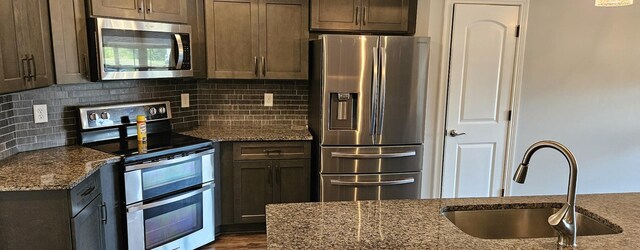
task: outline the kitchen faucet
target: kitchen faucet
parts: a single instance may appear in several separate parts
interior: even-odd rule
[[[567,198],[566,204],[557,212],[548,218],[548,222],[558,233],[558,245],[573,247],[577,246],[576,241],[576,234],[577,230],[576,225],[575,209],[576,189],[578,169],[576,160],[574,156],[566,146],[554,141],[539,141],[530,146],[525,153],[522,162],[518,167],[514,176],[513,180],[518,183],[523,184],[525,181],[529,163],[532,156],[537,150],[544,148],[552,148],[562,153],[568,161],[570,169]]]

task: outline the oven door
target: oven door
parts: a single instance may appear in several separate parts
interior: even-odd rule
[[[153,199],[170,194],[205,183],[213,181],[213,157],[214,149],[192,154],[187,156],[154,162],[126,166],[124,175],[126,204],[130,204]]]
[[[182,193],[149,203],[134,204],[127,207],[127,229],[128,247],[135,250],[150,249],[194,249],[214,241],[215,237],[214,225],[213,182],[202,185],[199,189],[187,191]]]
[[[97,48],[99,52],[98,64],[99,80],[133,79],[187,77],[194,76],[191,67],[191,53],[190,48],[191,26],[185,25],[123,20],[104,18],[96,18],[96,29]]]

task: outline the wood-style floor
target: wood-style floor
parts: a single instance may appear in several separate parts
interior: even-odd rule
[[[203,246],[200,250],[209,250],[232,249],[267,249],[267,239],[266,234],[229,234],[227,235],[221,235],[217,237],[214,243],[207,245]]]

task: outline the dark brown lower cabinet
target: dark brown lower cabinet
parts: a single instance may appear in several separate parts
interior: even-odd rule
[[[111,183],[105,183],[101,178],[101,172],[107,173],[114,170],[114,166],[106,166],[100,171],[95,173],[70,190],[18,191],[0,192],[0,249],[74,249],[79,250],[90,249],[94,250],[113,249],[120,249],[118,230],[117,211],[113,208],[113,204],[118,202],[114,199],[111,188],[116,187]]]
[[[261,225],[264,229],[265,217],[265,205],[274,203],[306,202],[310,200],[310,143],[302,141],[297,142],[226,142],[221,145],[222,165],[221,177],[222,209],[222,225],[223,231],[254,231],[260,227],[242,227],[242,225]],[[224,228],[234,228],[230,230]]]

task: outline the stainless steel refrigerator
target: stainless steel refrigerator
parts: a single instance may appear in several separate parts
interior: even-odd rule
[[[388,36],[323,35],[311,42],[311,76],[309,126],[315,139],[313,144],[315,171],[314,185],[316,198],[320,201],[395,199],[409,199],[420,198],[425,118],[426,89],[429,49],[429,37]]]

